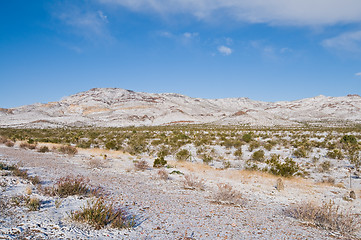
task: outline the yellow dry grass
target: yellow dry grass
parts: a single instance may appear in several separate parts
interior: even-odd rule
[[[127,153],[122,151],[109,150],[97,148],[87,149],[78,148],[78,152],[81,154],[97,156],[102,156],[107,155],[105,156],[116,158],[114,157],[125,156],[131,156]]]
[[[301,190],[309,191],[313,189],[316,185],[315,183],[309,180],[298,177],[286,178],[278,176],[265,172],[244,170],[224,169],[216,169],[210,166],[201,163],[183,162],[169,161],[170,164],[175,166],[181,168],[185,169],[200,176],[210,178],[226,179],[245,184],[253,184],[266,186],[270,187],[274,186],[278,178],[282,179],[288,187],[296,188]]]

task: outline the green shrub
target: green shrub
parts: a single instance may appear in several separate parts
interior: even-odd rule
[[[202,162],[207,164],[210,163],[213,159],[213,157],[208,154],[202,154],[201,157],[201,159],[204,161]]]
[[[344,158],[343,154],[342,154],[341,150],[337,149],[332,150],[334,151],[328,151],[327,153],[327,157],[331,158],[332,159],[340,159],[340,160]]]
[[[297,163],[290,158],[286,158],[282,164],[279,159],[279,155],[273,155],[270,160],[267,161],[267,162],[270,166],[269,170],[268,171],[273,174],[282,176],[287,177],[293,176],[295,174],[300,171],[300,168]]]
[[[162,156],[160,157],[159,157],[154,160],[153,167],[158,168],[165,166],[167,163],[167,161],[163,159],[165,158]]]
[[[255,152],[254,152],[251,157],[252,160],[261,162],[264,161],[265,155],[265,154],[263,150],[259,150]]]
[[[345,135],[341,138],[340,142],[346,144],[357,144],[357,140],[355,136],[351,135]]]
[[[253,136],[252,135],[254,134],[250,133],[247,133],[242,136],[242,140],[247,143],[248,143],[252,140]]]
[[[303,158],[307,157],[307,151],[304,149],[306,148],[300,147],[296,149],[293,153],[294,156],[298,158]]]
[[[257,141],[252,141],[249,146],[248,150],[251,152],[255,149],[260,147],[260,143]]]
[[[242,157],[243,151],[242,153],[242,148],[238,148],[234,153],[234,156],[238,157]]]
[[[179,161],[183,161],[187,160],[190,156],[190,152],[186,149],[183,149],[179,151],[176,155],[176,159]]]

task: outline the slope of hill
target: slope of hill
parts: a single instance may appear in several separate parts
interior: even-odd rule
[[[361,97],[357,95],[350,95],[343,97],[333,97],[319,96],[295,101],[267,102],[256,101],[246,98],[207,99],[193,98],[179,94],[167,93],[158,94],[137,92],[116,88],[96,88],[67,97],[59,101],[42,104],[34,104],[8,109],[0,108],[0,127],[33,127],[86,126],[118,127],[127,126],[148,126],[183,123],[198,124],[208,123],[215,124],[227,124],[236,125],[240,124],[256,126],[292,126],[306,123],[331,124],[361,123]]]

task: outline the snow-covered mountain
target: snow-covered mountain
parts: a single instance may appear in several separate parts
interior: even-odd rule
[[[287,126],[304,124],[341,125],[352,123],[361,123],[361,97],[357,95],[350,95],[343,97],[333,97],[319,96],[295,101],[269,102],[256,101],[246,98],[207,99],[193,98],[179,94],[167,93],[158,94],[137,92],[116,88],[96,88],[80,93],[64,98],[60,101],[43,104],[34,104],[8,109],[0,108],[0,127],[38,127],[87,126],[110,127],[135,126],[148,126],[172,124],[200,124],[204,123],[232,125],[274,126],[278,125]]]

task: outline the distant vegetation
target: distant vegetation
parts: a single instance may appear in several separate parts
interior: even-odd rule
[[[319,159],[321,150],[326,148],[326,153],[322,157],[332,160],[348,160],[358,168],[361,166],[360,148],[361,126],[342,128],[319,128],[315,127],[295,128],[251,128],[243,126],[184,125],[175,126],[141,127],[109,128],[67,128],[45,129],[22,129],[4,128],[0,129],[0,142],[9,147],[13,146],[15,142],[20,141],[20,147],[26,149],[35,149],[40,152],[57,151],[55,152],[71,155],[77,154],[77,148],[97,148],[127,152],[132,155],[137,156],[141,155],[154,156],[153,167],[164,167],[167,163],[167,159],[182,161],[197,161],[209,164],[221,161],[225,169],[236,165],[231,161],[245,160],[245,169],[267,171],[273,174],[284,176],[302,175],[306,173],[303,169],[302,159],[309,158]],[[328,171],[332,166],[326,161],[318,165],[314,162],[314,168],[320,171]],[[273,154],[282,149],[290,154],[289,155],[276,158]],[[150,166],[146,166],[141,162],[136,162],[137,169],[145,169]],[[58,144],[51,149],[41,143],[51,143]]]

